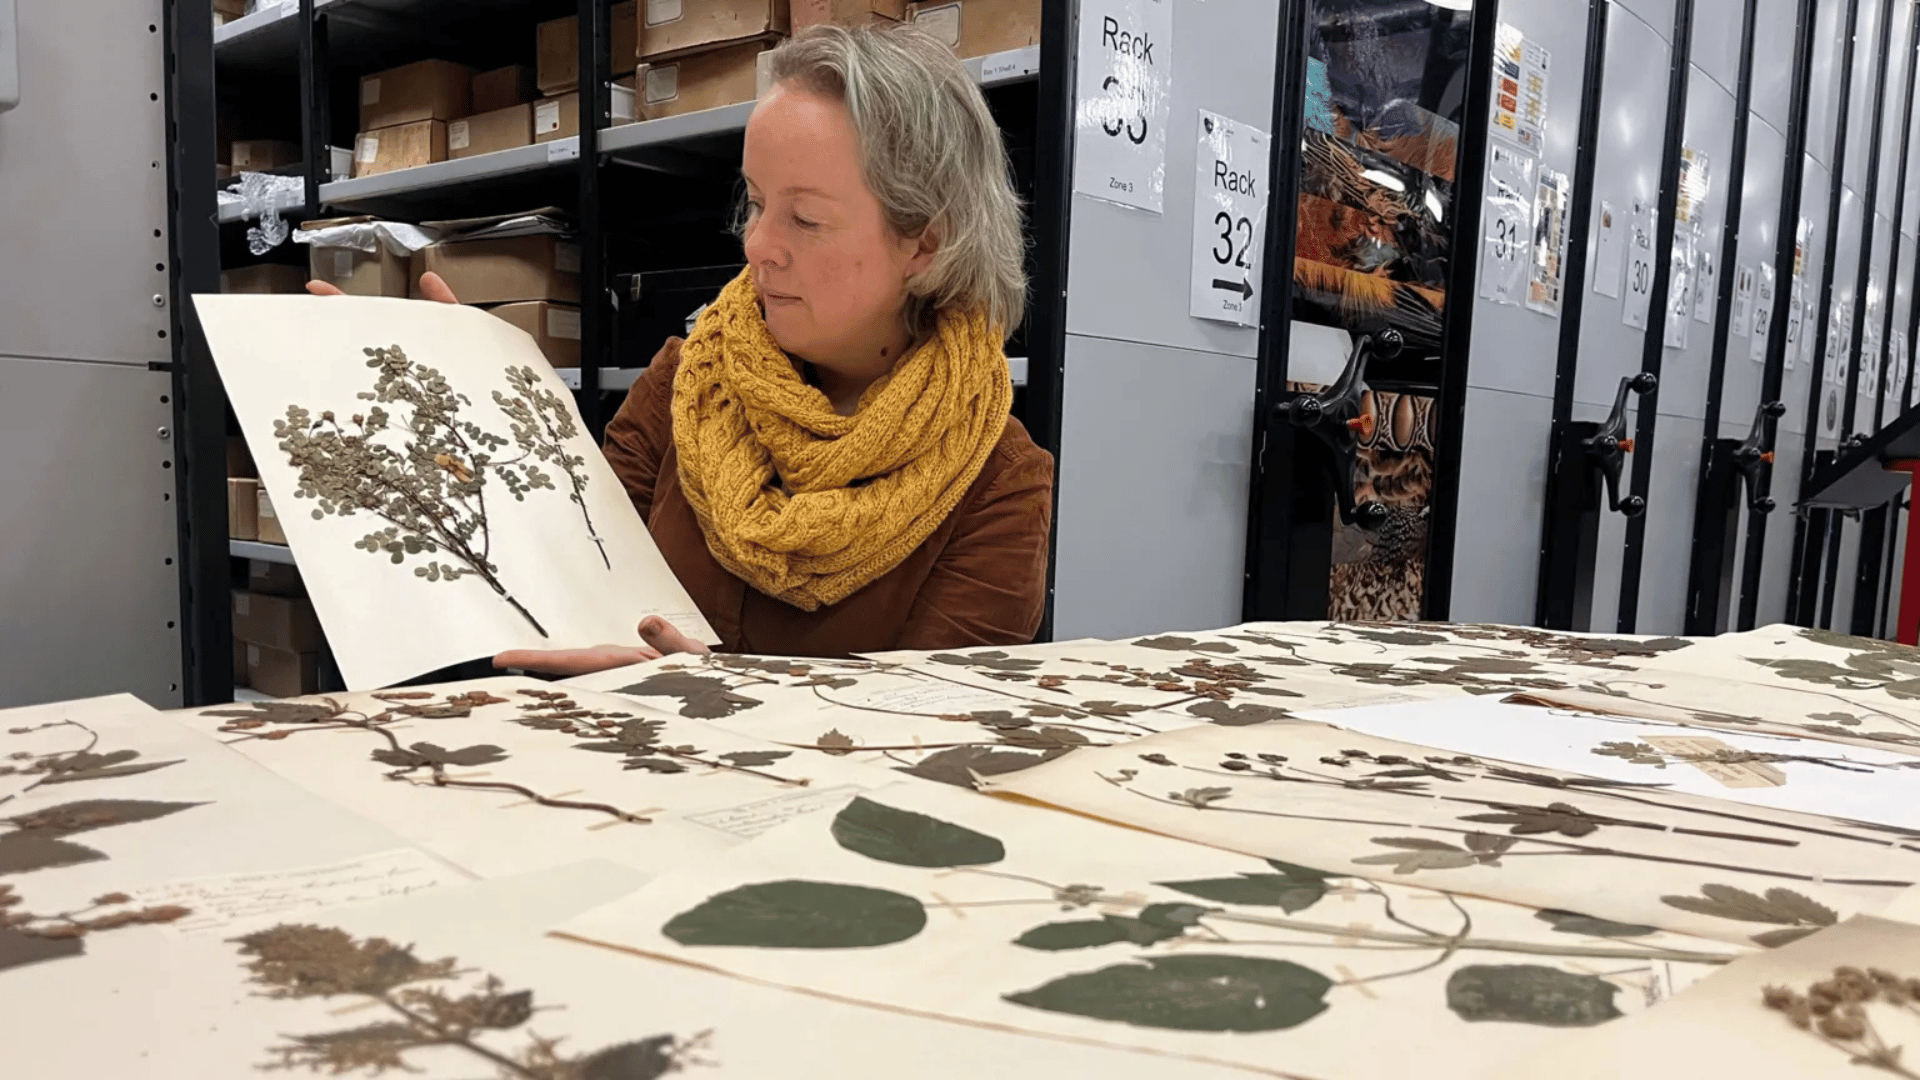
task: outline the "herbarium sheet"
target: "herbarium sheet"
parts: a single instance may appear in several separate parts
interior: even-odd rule
[[[569,392],[525,333],[475,308],[378,298],[334,297],[195,296],[196,309],[267,494],[293,548],[347,686],[367,690],[512,648],[553,648],[639,642],[637,624],[648,615],[664,616],[687,634],[712,642],[712,633],[656,549],[626,492],[586,431]]]
[[[635,953],[633,978],[645,978],[656,956],[884,1010],[1122,1047],[1168,1058],[1233,1064],[1262,1075],[1348,1080],[1406,1076],[1414,1061],[1379,1038],[1387,1030],[1398,1047],[1445,1048],[1420,1058],[1422,1076],[1459,1077],[1564,1034],[1639,1011],[1743,951],[1739,947],[1602,919],[1575,910],[1526,907],[1441,893],[1353,870],[1254,859],[936,785],[908,782],[864,795],[836,814],[801,819],[723,855],[690,866],[559,928],[560,935]],[[1066,1075],[1034,1064],[1017,1075]],[[1161,1076],[1192,1067],[1161,1061]]]
[[[1117,747],[1085,749],[1060,760],[992,780],[989,788],[1175,837],[1311,866],[1381,874],[1446,890],[1541,907],[1578,907],[1590,915],[1749,945],[1776,946],[1858,913],[1875,913],[1920,879],[1920,840],[1904,828],[1761,808],[1669,790],[1662,783],[1612,780],[1378,738],[1315,723],[1283,722],[1242,728],[1189,728]]]
[[[895,780],[892,773],[817,753],[804,753],[688,718],[637,711],[628,700],[516,676],[434,686],[230,705],[174,715],[291,781],[380,823],[412,843],[480,877],[490,878],[590,858],[604,858],[653,872],[695,855],[737,844],[792,816],[837,808],[859,792]]]

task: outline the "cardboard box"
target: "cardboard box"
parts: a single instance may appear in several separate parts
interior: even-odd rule
[[[529,145],[533,142],[533,105],[523,103],[452,122],[448,127],[448,149],[450,158],[459,159]]]
[[[791,33],[797,34],[811,26],[825,24],[851,26],[904,22],[906,15],[906,0],[790,0]]]
[[[316,652],[297,653],[249,643],[243,646],[246,666],[247,685],[258,692],[273,697],[294,697],[319,693],[319,658]]]
[[[220,292],[232,294],[304,294],[307,277],[306,268],[281,264],[259,264],[222,271]]]
[[[578,52],[579,46],[577,15],[540,23],[536,31],[536,84],[541,94],[550,96],[575,89],[579,86]],[[610,14],[610,71],[615,77],[630,73],[637,69],[638,49],[637,42],[638,0],[626,0],[611,7]]]
[[[490,309],[491,313],[531,335],[553,368],[578,368],[581,360],[581,313],[577,306],[537,301],[501,305]]]
[[[213,12],[235,18],[245,15],[248,7],[246,0],[212,0],[211,5]]]
[[[475,115],[497,111],[532,101],[537,95],[534,69],[525,65],[512,65],[473,76],[470,107],[470,114]]]
[[[377,252],[364,252],[355,249],[310,245],[309,272],[312,279],[330,284],[350,295],[408,298],[410,283],[410,263],[406,257],[395,255],[382,244]]]
[[[355,178],[376,175],[448,160],[448,123],[437,120],[429,120],[364,132],[357,137],[353,174]]]
[[[303,581],[296,566],[254,559],[249,561],[248,591],[253,594],[281,597],[298,598],[306,596]]]
[[[637,52],[641,60],[661,61],[719,46],[788,35],[791,27],[789,0],[644,0]]]
[[[251,541],[258,540],[258,505],[260,485],[258,479],[240,478],[230,478],[228,482],[228,534],[230,539]]]
[[[232,479],[257,479],[257,470],[244,437],[233,435],[226,438],[226,452],[227,478]]]
[[[675,60],[649,63],[639,75],[642,118],[649,119],[682,114],[754,100],[764,80],[759,59],[771,49],[768,43],[756,41],[691,55]]]
[[[1040,40],[1040,0],[919,0],[909,5],[909,21],[949,45],[959,57],[969,58],[1036,45]]]
[[[535,143],[546,143],[576,136],[580,133],[579,118],[579,93],[575,91],[536,102],[533,106],[533,138]],[[638,119],[635,91],[615,84],[611,89],[612,127],[634,122]]]
[[[233,641],[234,654],[232,680],[236,689],[249,687],[247,644],[236,638]]]
[[[320,624],[310,601],[300,598],[256,594],[245,590],[235,590],[233,594],[233,635],[247,643],[295,652],[310,652],[318,650],[325,640]]]
[[[230,147],[230,165],[234,172],[261,171],[299,164],[302,159],[301,148],[293,142],[281,140],[235,140]]]
[[[255,489],[257,494],[256,503],[257,540],[261,542],[285,545],[287,541],[270,498],[265,488],[255,481]]]
[[[471,111],[473,72],[466,66],[440,60],[426,60],[363,77],[360,86],[360,131],[365,132],[432,120],[445,122],[466,117]]]
[[[439,274],[463,302],[481,305],[546,300],[572,304],[579,301],[580,252],[578,246],[548,234],[497,239],[487,239],[432,245],[418,254],[418,269]]]

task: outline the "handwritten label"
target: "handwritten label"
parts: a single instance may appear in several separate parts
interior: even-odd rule
[[[1788,779],[1783,771],[1767,763],[1709,760],[1720,755],[1738,756],[1741,752],[1719,738],[1705,736],[1646,736],[1643,741],[1662,753],[1681,759],[1725,787],[1733,788],[1785,787]]]
[[[743,840],[754,838],[790,820],[822,810],[841,806],[865,790],[855,785],[844,785],[832,788],[795,793],[728,808],[688,816],[685,820]]]
[[[944,715],[970,712],[978,710],[1007,710],[1014,699],[987,690],[947,683],[910,685],[835,699],[858,708],[878,709],[920,715]]]
[[[282,920],[331,907],[392,900],[469,880],[458,871],[416,849],[399,849],[369,857],[320,867],[208,877],[172,883],[138,891],[133,902],[142,906],[177,905],[189,908],[192,914],[170,925],[178,933],[196,935]]]

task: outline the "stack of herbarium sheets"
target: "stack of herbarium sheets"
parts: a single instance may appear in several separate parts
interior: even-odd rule
[[[1900,1053],[1920,1027],[1920,652],[1782,627],[1706,641],[1582,637],[1500,627],[1272,625],[1124,640],[822,661],[721,656],[673,658],[559,685],[515,678],[158,714],[114,698],[0,713],[0,1042],[20,1075],[252,1077],[273,1069],[541,1080],[689,1076],[1515,1077],[1916,1075]],[[102,1037],[73,1038],[73,1015]]]

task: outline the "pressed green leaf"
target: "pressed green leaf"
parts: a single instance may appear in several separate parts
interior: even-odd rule
[[[202,805],[196,802],[169,802],[142,800],[84,800],[68,803],[6,819],[21,830],[32,832],[44,837],[64,837],[108,827],[157,819]]]
[[[1014,944],[1026,948],[1047,951],[1071,950],[1105,945],[1127,940],[1127,936],[1120,927],[1104,919],[1048,923],[1032,929],[1015,939]]]
[[[1555,1027],[1592,1027],[1623,1015],[1613,1002],[1619,988],[1597,976],[1567,972],[1541,965],[1471,965],[1456,970],[1448,979],[1446,990],[1448,1008],[1463,1019],[1472,1022],[1497,1021]]]
[[[1206,915],[1220,909],[1185,903],[1162,903],[1147,906],[1139,913],[1138,920],[1151,926],[1184,930],[1198,924],[1199,920]]]
[[[53,837],[27,831],[17,831],[0,835],[0,875],[26,873],[38,870],[68,866],[106,859],[105,855],[93,849]]]
[[[1752,935],[1750,940],[1765,948],[1777,948],[1800,940],[1819,931],[1823,927],[1815,926],[1801,926],[1784,928]]]
[[[0,927],[0,971],[42,961],[80,955],[85,951],[80,938],[53,939],[27,934],[10,928]]]
[[[1002,842],[993,837],[916,812],[901,810],[860,797],[853,800],[833,820],[832,835],[842,847],[877,860],[907,866],[934,868],[981,865],[1000,861],[1006,856]]]
[[[1277,906],[1289,913],[1305,910],[1321,900],[1328,889],[1323,876],[1297,876],[1290,872],[1272,874],[1242,874],[1238,877],[1156,883],[1164,887],[1220,903],[1260,906]]]
[[[1004,996],[1008,1002],[1033,1008],[1144,1027],[1188,1031],[1247,1032],[1282,1030],[1302,1024],[1326,1009],[1325,995],[1333,983],[1322,974],[1289,961],[1226,955],[1189,955],[1155,957],[1059,978],[1034,989]]]
[[[1555,931],[1585,936],[1609,938],[1623,938],[1644,936],[1657,932],[1657,927],[1622,923],[1565,910],[1548,909],[1536,912],[1536,918],[1549,923]]]
[[[876,947],[910,939],[926,926],[926,911],[917,899],[890,891],[846,884],[793,880],[745,885],[716,895],[667,922],[661,933],[682,945],[828,949]]]
[[[653,1080],[679,1070],[679,1065],[673,1053],[675,1038],[670,1035],[662,1035],[602,1049],[582,1059],[578,1066],[578,1080]]]

